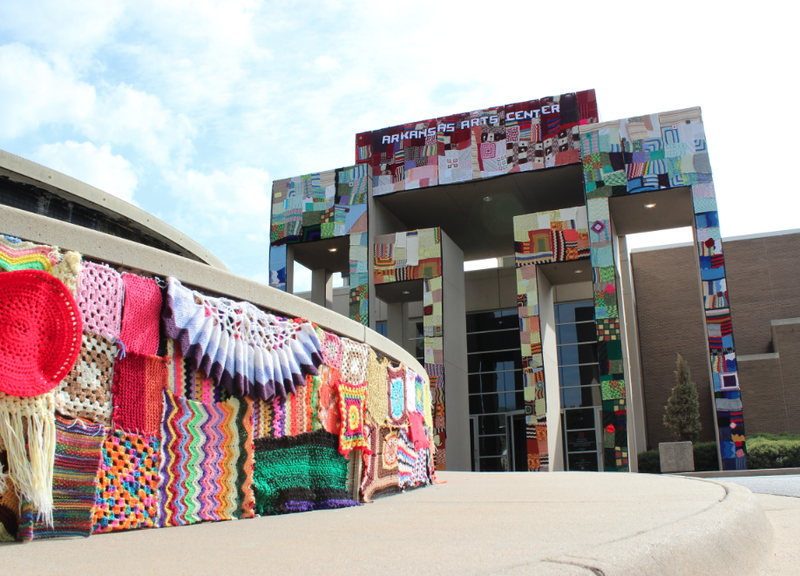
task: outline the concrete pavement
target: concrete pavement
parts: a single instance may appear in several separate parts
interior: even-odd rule
[[[668,575],[765,574],[799,564],[797,556],[774,555],[773,541],[797,549],[791,526],[800,526],[800,500],[770,496],[755,496],[742,486],[705,479],[639,474],[581,473],[446,473],[438,474],[446,483],[383,499],[361,507],[167,529],[113,533],[83,539],[40,541],[28,544],[0,545],[0,574],[60,575],[125,574],[314,574],[359,576],[389,574],[582,576],[627,574]]]

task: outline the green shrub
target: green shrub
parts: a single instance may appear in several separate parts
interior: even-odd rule
[[[715,471],[719,469],[717,457],[717,448],[715,442],[693,443],[693,451],[696,471]],[[639,453],[638,457],[639,467],[639,472],[660,474],[660,457],[658,449]]]
[[[716,442],[704,442],[700,443],[695,443],[693,446],[694,459],[695,465],[695,471],[715,471],[719,470],[719,466],[717,454],[717,447]]]
[[[787,436],[780,435],[754,434],[747,439],[748,469],[760,469],[781,468],[800,467],[800,439],[781,439]]]
[[[660,458],[658,450],[649,450],[638,454],[638,468],[640,473],[649,473],[660,474]]]

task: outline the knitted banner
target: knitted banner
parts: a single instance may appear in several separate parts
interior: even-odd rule
[[[287,320],[262,311],[248,302],[238,302],[223,298],[213,298],[185,288],[177,279],[169,278],[166,306],[163,313],[167,336],[179,341],[182,354],[193,359],[198,369],[207,374],[235,395],[269,400],[276,394],[283,397],[305,383],[305,375],[316,375],[318,366],[322,362],[319,339],[312,323],[302,320]]]
[[[252,420],[252,400],[232,398],[223,403],[201,403],[165,393],[165,411],[162,429],[162,437],[159,496],[159,527],[184,525],[205,521],[227,520],[252,516],[253,501],[251,485],[248,481],[248,460],[252,461],[252,448],[248,438],[252,431],[246,429],[244,423]]]
[[[346,457],[352,449],[358,449],[369,451],[369,446],[364,434],[364,413],[367,390],[367,384],[349,384],[345,382],[338,382],[339,406],[341,417],[341,425],[339,439],[339,452]]]
[[[8,463],[8,474],[13,482],[18,493],[32,504],[37,514],[37,519],[42,520],[48,525],[52,525],[53,511],[53,468],[56,439],[55,416],[54,412],[55,404],[53,391],[43,395],[24,398],[6,395],[0,391],[0,440],[6,448]]]
[[[374,494],[378,492],[396,492],[399,488],[399,481],[397,469],[397,432],[387,428],[380,428],[368,413],[366,418],[365,431],[371,453],[363,452],[364,469],[360,488],[362,496],[365,502],[370,502]],[[387,443],[387,436],[391,438]]]
[[[121,275],[124,286],[124,302],[121,328],[119,337],[126,353],[135,353],[145,355],[154,355],[158,353],[160,338],[160,320],[162,304],[162,297],[161,290],[155,280],[128,273]]]
[[[156,503],[159,480],[160,446],[158,438],[154,436],[143,436],[116,430],[104,440],[101,464],[97,476],[97,486],[93,522],[93,533],[99,533],[150,527],[154,526],[157,513]]]
[[[92,511],[95,503],[96,489],[95,482],[101,458],[102,447],[105,437],[105,430],[102,425],[85,423],[79,420],[68,422],[57,419],[55,423],[56,429],[56,442],[53,475],[53,499],[54,507],[52,528],[35,519],[33,508],[26,501],[23,505],[22,518],[20,523],[19,538],[24,541],[39,539],[65,537],[88,537],[92,531]]]
[[[255,466],[253,487],[256,501],[256,512],[261,515],[278,514],[354,506],[359,504],[350,498],[346,486],[348,471],[348,461],[337,452],[338,442],[336,436],[322,430],[293,437],[275,438],[263,438],[255,440]]]
[[[342,347],[341,372],[343,381],[358,384],[366,381],[368,360],[371,348],[369,345],[351,340],[346,338],[341,338]]]
[[[159,435],[163,411],[163,390],[167,387],[168,373],[165,359],[155,356],[148,356],[131,353],[116,361],[114,368],[114,382],[112,387],[113,399],[113,418],[114,428],[126,430],[146,435]]]
[[[89,262],[84,262],[77,291],[76,300],[84,322],[84,330],[101,335],[115,342],[119,337],[121,326],[122,313],[123,285],[121,275],[106,265]]]
[[[71,418],[81,418],[107,427],[111,426],[112,407],[111,390],[112,385],[114,360],[117,350],[116,345],[105,337],[95,334],[83,332],[80,354],[75,366],[59,385],[56,392],[56,409],[59,414]]]

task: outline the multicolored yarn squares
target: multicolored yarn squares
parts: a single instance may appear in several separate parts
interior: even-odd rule
[[[179,526],[204,521],[214,521],[240,518],[252,509],[252,487],[247,482],[248,459],[252,463],[252,450],[247,432],[242,430],[245,421],[252,421],[251,400],[232,398],[223,403],[202,403],[175,396],[165,391],[165,412],[163,421],[160,472],[161,482],[158,490],[159,526]]]
[[[367,391],[367,384],[350,384],[346,382],[339,382],[337,387],[339,395],[339,406],[341,417],[341,427],[339,437],[339,452],[346,457],[352,449],[359,449],[366,451],[370,450],[364,431],[364,415]]]
[[[98,472],[93,524],[93,532],[98,533],[149,527],[154,527],[157,515],[157,490],[159,482],[160,442],[156,436],[146,436],[115,430],[104,440],[102,458]]]
[[[102,453],[102,445],[105,439],[105,429],[102,425],[86,423],[79,420],[70,422],[56,419],[56,444],[53,474],[53,499],[54,507],[52,528],[37,519],[32,506],[27,502],[23,502],[23,511],[20,526],[19,537],[24,541],[37,539],[80,536],[85,537],[91,536],[96,492],[95,482]]]

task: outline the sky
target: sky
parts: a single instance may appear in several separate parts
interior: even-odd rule
[[[238,275],[267,282],[271,181],[354,164],[355,133],[419,120],[591,88],[595,88],[602,121],[701,105],[718,199],[722,238],[798,228],[798,177],[781,173],[792,161],[792,147],[775,150],[778,132],[791,122],[791,98],[798,85],[795,22],[800,10],[787,2],[582,2],[447,2],[407,0],[401,3],[366,1],[148,0],[32,0],[0,3],[0,148],[72,176],[143,208],[205,246]],[[691,240],[685,232],[631,241],[633,247]]]

